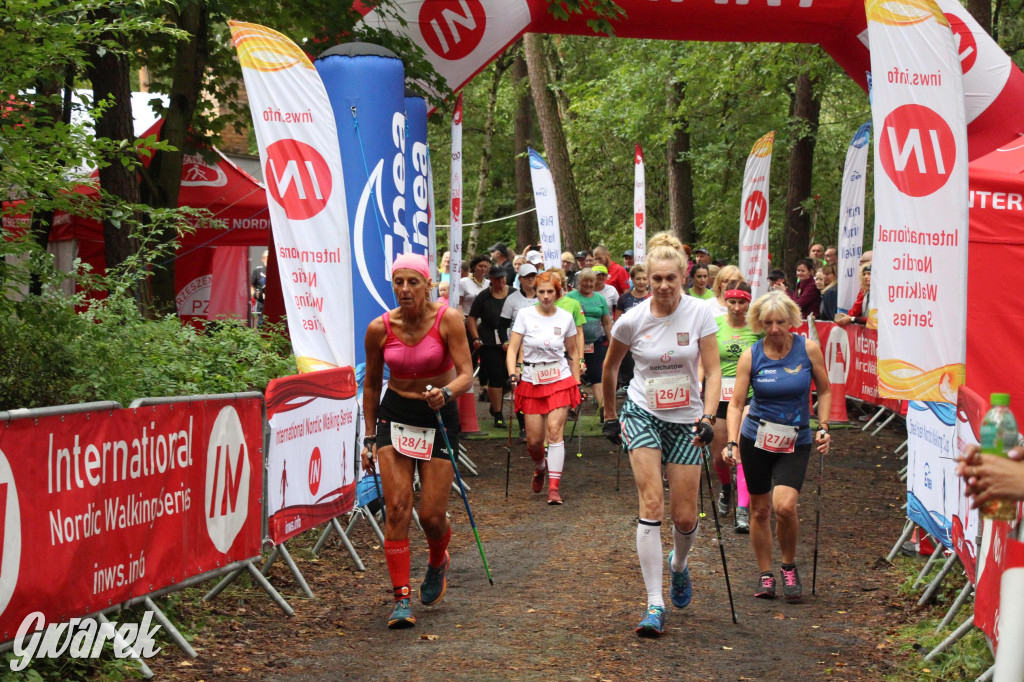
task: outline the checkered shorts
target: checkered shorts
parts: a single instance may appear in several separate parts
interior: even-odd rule
[[[660,450],[662,454],[662,462],[687,465],[699,465],[701,460],[700,450],[692,444],[694,436],[691,424],[679,424],[662,420],[627,400],[623,405],[620,416],[624,444],[628,450],[640,448],[650,448]]]

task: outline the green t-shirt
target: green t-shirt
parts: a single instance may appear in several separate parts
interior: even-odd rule
[[[572,291],[565,297],[576,300],[581,307],[587,321],[583,326],[584,342],[588,344],[605,337],[605,333],[601,321],[604,316],[611,315],[607,299],[599,293],[595,293],[588,297],[584,296],[579,291]]]
[[[706,288],[703,295],[699,295],[695,293],[692,288],[689,292],[689,296],[700,299],[705,300],[710,299],[715,297],[714,292],[710,288]]]
[[[565,310],[573,315],[574,322],[577,326],[581,326],[586,322],[586,318],[579,303],[574,299],[567,296],[564,296],[555,301],[555,306]]]
[[[738,361],[743,352],[764,336],[764,334],[755,334],[748,325],[740,329],[735,329],[729,326],[727,320],[727,314],[714,319],[718,326],[717,339],[719,349],[721,370],[724,378],[736,376]],[[747,395],[752,395],[752,387]]]

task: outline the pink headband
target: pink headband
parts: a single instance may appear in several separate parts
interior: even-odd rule
[[[745,291],[737,289],[732,289],[725,292],[723,297],[725,300],[732,299],[741,299],[745,300],[750,303],[751,299],[751,294]]]
[[[396,258],[392,266],[391,271],[392,279],[397,270],[402,269],[407,269],[412,270],[422,275],[428,282],[430,278],[428,263],[426,257],[422,255],[410,253],[403,253]]]

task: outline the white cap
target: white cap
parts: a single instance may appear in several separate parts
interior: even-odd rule
[[[526,276],[533,275],[537,274],[537,270],[530,262],[525,264],[521,265],[517,272],[520,279]]]
[[[543,256],[540,252],[535,250],[527,251],[526,258],[528,262],[536,265],[544,262]]]

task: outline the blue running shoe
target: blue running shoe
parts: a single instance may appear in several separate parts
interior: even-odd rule
[[[407,597],[396,602],[394,609],[388,621],[388,629],[403,629],[413,627],[416,621],[411,610],[410,599]]]
[[[426,575],[420,586],[420,599],[422,604],[429,606],[439,602],[446,592],[446,574],[450,564],[450,557],[446,550],[442,566],[435,568],[428,565]]]
[[[668,564],[671,577],[670,597],[674,606],[678,608],[685,608],[690,603],[692,596],[692,583],[688,566],[681,572],[674,572],[671,567],[674,550],[669,553],[668,560]]]
[[[649,605],[645,616],[636,627],[637,634],[641,636],[652,637],[656,637],[661,635],[664,629],[664,606]]]

